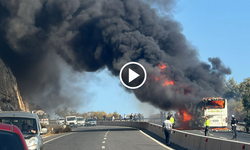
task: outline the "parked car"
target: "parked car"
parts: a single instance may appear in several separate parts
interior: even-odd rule
[[[56,124],[60,125],[64,125],[65,123],[65,118],[58,118],[56,122]]]
[[[0,149],[3,150],[28,150],[28,148],[24,138],[20,130],[17,126],[13,125],[5,124],[0,123]]]
[[[91,118],[87,119],[85,121],[85,126],[96,126],[97,124],[95,120]]]
[[[85,119],[82,117],[76,117],[77,119],[77,125],[80,126],[84,126],[85,124]]]
[[[77,123],[76,116],[66,116],[66,120],[65,118],[66,122],[66,125],[70,125],[72,127],[76,127],[77,125]]]
[[[18,111],[3,111],[1,112],[0,113],[0,122],[8,124],[12,124],[18,127],[21,131],[24,137],[29,150],[41,150],[43,147],[43,139],[42,135],[47,133],[47,128],[41,128],[41,125],[38,118],[37,114],[33,113]]]

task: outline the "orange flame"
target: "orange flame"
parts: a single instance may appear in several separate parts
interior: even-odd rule
[[[164,86],[171,85],[169,84],[174,85],[174,81],[170,81],[167,79],[161,84]]]
[[[166,68],[168,67],[163,63],[159,63],[158,66],[160,69],[161,70],[165,69]]]
[[[159,77],[155,77],[155,80],[156,82],[160,80],[163,80],[162,86],[163,84],[163,86],[174,85],[174,81],[167,79],[166,75],[162,75]],[[168,66],[163,63],[159,63],[158,66],[160,70],[161,74],[164,70],[164,68],[165,70]]]
[[[192,116],[190,115],[185,111],[181,111],[183,116],[183,120],[184,122],[188,121],[192,119]]]
[[[206,107],[207,108],[223,108],[224,106],[225,101],[223,100],[220,100],[216,101],[212,101],[208,104],[211,105]]]
[[[224,128],[212,128],[212,130],[228,130],[228,128],[226,127]]]

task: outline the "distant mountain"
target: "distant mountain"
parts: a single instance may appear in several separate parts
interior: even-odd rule
[[[1,59],[0,57],[0,109],[3,111],[17,111],[21,110],[25,111],[29,111],[28,107],[28,103],[22,99],[16,80],[16,79],[9,67],[7,67]]]

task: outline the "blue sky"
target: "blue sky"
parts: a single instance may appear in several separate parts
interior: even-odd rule
[[[208,57],[220,57],[224,64],[232,69],[232,75],[229,77],[234,77],[237,82],[242,82],[246,78],[250,76],[250,70],[248,66],[250,63],[250,21],[249,17],[250,11],[250,1],[246,0],[237,1],[213,0],[179,0],[173,14],[174,19],[180,22],[183,27],[183,33],[186,37],[199,52],[201,60],[207,62]],[[87,73],[89,81],[84,85],[89,88],[86,91],[92,95],[88,97],[88,103],[85,103],[79,110],[80,112],[95,111],[104,111],[108,113],[116,111],[121,114],[125,114],[143,112],[146,116],[148,115],[160,111],[147,104],[140,103],[133,94],[125,92],[120,82],[118,77],[114,77],[110,75],[107,69],[96,73]],[[91,80],[94,75],[95,79]]]

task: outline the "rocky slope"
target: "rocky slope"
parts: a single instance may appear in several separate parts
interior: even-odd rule
[[[20,94],[16,80],[16,79],[10,69],[10,68],[7,67],[1,59],[0,60],[0,109],[3,111],[19,111],[17,110],[29,111],[28,108],[28,104],[25,100],[24,102]]]

